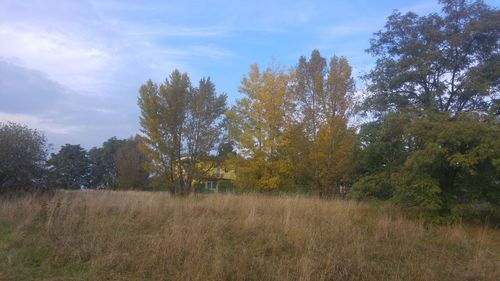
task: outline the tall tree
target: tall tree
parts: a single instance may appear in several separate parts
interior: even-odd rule
[[[193,179],[201,177],[207,172],[198,168],[201,166],[196,164],[201,161],[208,160],[210,152],[211,154],[221,141],[223,126],[223,119],[226,108],[226,95],[217,95],[215,85],[211,82],[210,78],[202,78],[197,88],[192,89],[188,98],[188,107],[186,119],[186,124],[184,136],[186,145],[186,159],[183,163],[186,171],[186,180],[190,190]]]
[[[80,145],[75,145],[67,144],[62,146],[58,153],[52,153],[50,158],[47,163],[49,168],[49,182],[51,186],[55,188],[78,189],[87,188],[89,181],[89,173],[90,165],[87,153]]]
[[[290,113],[292,101],[289,89],[289,76],[277,67],[269,67],[262,73],[257,65],[251,65],[249,74],[243,77],[239,91],[246,96],[237,101],[236,105],[226,114],[229,120],[230,132],[235,141],[241,156],[238,163],[239,175],[239,184],[245,188],[262,190],[267,189],[273,190],[284,186],[288,177],[284,176],[280,160],[279,149],[283,142],[283,135]]]
[[[192,88],[188,74],[174,70],[160,87],[151,81],[141,86],[140,92],[139,103],[141,110],[141,117],[140,121],[143,135],[142,141],[144,150],[151,162],[148,166],[149,171],[155,174],[161,183],[166,185],[172,193],[183,194],[190,193],[192,180],[196,175],[196,161],[212,152],[216,145],[220,135],[219,124],[222,120],[222,115],[225,110],[226,95],[216,95],[214,86],[209,79],[202,79],[198,88]]]
[[[178,70],[174,70],[161,86],[159,86],[150,80],[145,84],[141,86],[140,92],[139,103],[141,110],[141,114],[140,123],[142,128],[144,148],[145,152],[151,160],[151,165],[148,165],[148,169],[157,176],[157,182],[166,185],[169,190],[173,193],[180,193],[184,185],[183,173],[181,164],[182,132],[186,115],[186,101],[188,97],[191,86],[187,73],[181,74]]]
[[[296,115],[309,142],[306,147],[310,165],[308,165],[312,191],[319,195],[325,195],[338,194],[347,179],[347,175],[351,165],[354,139],[354,132],[348,128],[347,124],[351,112],[352,98],[355,88],[354,81],[352,77],[352,70],[346,58],[333,56],[328,64],[318,51],[314,49],[309,60],[304,57],[300,58],[295,71],[294,94],[297,107]]]
[[[365,102],[365,107],[376,119],[361,130],[361,147],[358,151],[359,164],[365,163],[365,168],[358,169],[362,174],[354,185],[352,195],[362,197],[366,195],[392,199],[408,206],[415,206],[432,211],[440,215],[453,213],[457,206],[464,204],[475,208],[479,203],[494,205],[490,199],[498,195],[491,190],[498,189],[497,163],[498,139],[498,120],[495,112],[500,96],[499,85],[500,37],[500,13],[497,9],[489,7],[481,1],[442,0],[442,13],[419,16],[411,12],[404,14],[397,12],[390,16],[384,29],[376,33],[367,52],[377,57],[376,67],[367,75],[369,96]]]
[[[235,140],[240,156],[238,164],[240,186],[247,188],[254,188],[267,190],[284,189],[295,189],[302,185],[309,186],[316,195],[338,195],[345,184],[351,167],[354,138],[354,131],[347,127],[354,88],[354,82],[351,76],[351,68],[345,58],[333,56],[329,65],[316,49],[308,60],[302,56],[296,68],[287,73],[271,66],[261,73],[257,65],[252,65],[249,74],[243,78],[240,92],[245,95],[228,114],[231,133]]]
[[[32,189],[40,189],[45,187],[45,165],[47,154],[47,146],[45,136],[38,131],[19,124],[11,123],[0,123],[0,193]]]
[[[375,34],[368,52],[377,57],[376,66],[366,77],[370,84],[368,89],[371,94],[365,104],[376,113],[381,113],[408,108],[445,112],[451,115],[464,111],[487,111],[500,97],[500,63],[500,10],[486,6],[482,1],[471,2],[464,0],[440,0],[443,6],[441,14],[433,13],[426,16],[419,16],[411,11],[405,14],[396,11],[389,17],[384,29]]]

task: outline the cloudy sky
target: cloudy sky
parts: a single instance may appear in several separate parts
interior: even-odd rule
[[[218,91],[227,93],[231,102],[238,98],[237,86],[251,63],[266,65],[274,59],[286,66],[294,65],[300,55],[307,55],[314,49],[319,49],[324,56],[343,55],[349,59],[357,77],[373,65],[373,59],[365,53],[372,33],[383,27],[386,18],[395,9],[406,11],[410,10],[423,14],[439,10],[437,0],[379,1],[364,0],[336,1],[230,1],[144,1],[110,0],[100,1],[78,0],[0,0],[0,121],[19,122],[43,131],[55,148],[65,143],[80,144],[87,148],[98,145],[111,136],[125,138],[139,132],[137,98],[139,86],[150,78],[159,83],[175,68],[188,72],[195,84],[202,76],[210,76],[215,83]]]

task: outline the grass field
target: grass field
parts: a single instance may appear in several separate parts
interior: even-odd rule
[[[405,219],[387,207],[376,207],[345,201],[332,201],[295,197],[271,197],[251,195],[211,195],[182,198],[169,197],[167,193],[133,192],[78,192],[60,191],[51,197],[34,196],[0,201],[0,280],[500,280],[500,231],[487,227],[426,225],[418,221]]]

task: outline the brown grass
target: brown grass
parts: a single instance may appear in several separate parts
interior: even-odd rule
[[[294,197],[270,197],[251,195],[215,195],[180,198],[170,197],[165,193],[131,192],[77,192],[59,191],[52,197],[28,197],[0,201],[0,280],[500,280],[500,231],[486,227],[448,226],[427,226],[417,221],[408,220],[388,210],[345,201],[331,201]]]

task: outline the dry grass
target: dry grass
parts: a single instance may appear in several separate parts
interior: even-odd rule
[[[30,197],[0,201],[0,280],[500,280],[500,231],[485,227],[475,228],[458,225],[449,227],[427,226],[419,222],[408,220],[384,210],[352,202],[334,201],[289,197],[271,197],[248,195],[215,195],[184,198],[173,198],[164,193],[130,192],[75,192],[59,191],[52,197]]]

